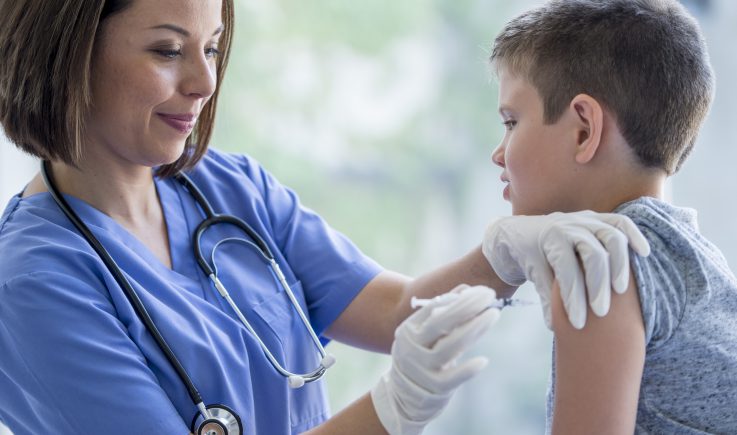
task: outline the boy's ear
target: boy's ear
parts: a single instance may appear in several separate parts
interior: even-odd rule
[[[597,100],[590,96],[585,94],[578,94],[571,101],[570,106],[577,118],[576,152],[575,159],[578,164],[586,164],[594,157],[602,140],[602,136],[604,117],[603,109]]]

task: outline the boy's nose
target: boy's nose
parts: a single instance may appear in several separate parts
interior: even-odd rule
[[[504,168],[505,166],[504,158],[505,148],[502,142],[493,150],[491,157],[492,158],[492,162],[498,166]]]

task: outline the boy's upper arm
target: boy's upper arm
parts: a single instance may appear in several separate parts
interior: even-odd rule
[[[613,293],[609,313],[604,317],[595,316],[589,308],[588,320],[583,330],[577,330],[570,325],[564,311],[557,281],[554,286],[552,298],[553,326],[555,337],[555,377],[552,434],[587,434],[592,433],[605,434],[632,434],[634,430],[639,392],[645,357],[645,335],[637,287],[632,273],[627,291],[621,295]]]

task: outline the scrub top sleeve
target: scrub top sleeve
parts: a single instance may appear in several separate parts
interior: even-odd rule
[[[124,325],[116,318],[114,307],[100,291],[75,277],[53,272],[39,272],[18,277],[0,286],[0,347],[5,354],[0,359],[0,371],[14,383],[14,388],[22,390],[26,403],[15,404],[0,396],[0,407],[9,426],[32,428],[31,433],[90,434],[120,434],[143,433],[188,434],[188,428],[158,383],[138,348],[131,340]]]
[[[260,191],[264,200],[275,241],[297,279],[301,281],[312,325],[319,335],[328,328],[372,278],[384,269],[362,253],[346,236],[332,228],[317,214],[301,204],[296,193],[280,184],[275,178],[250,158],[245,157],[245,171]]]

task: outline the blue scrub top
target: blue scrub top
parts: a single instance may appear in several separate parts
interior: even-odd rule
[[[151,337],[102,261],[59,209],[47,192],[21,199],[18,195],[11,200],[0,220],[0,417],[17,434],[187,434],[196,409],[188,396],[186,388]],[[240,414],[246,434],[287,434],[303,432],[330,417],[323,380],[293,391],[273,368],[254,339],[196,265],[190,236],[203,217],[192,196],[174,179],[155,180],[168,228],[173,269],[166,268],[144,245],[111,218],[75,197],[65,196],[123,270],[161,332],[189,374],[207,404],[224,404]],[[190,174],[218,213],[234,214],[249,223],[269,245],[317,334],[323,333],[381,268],[308,208],[301,206],[296,195],[278,182],[249,157],[210,151]],[[258,253],[243,243],[229,242],[218,247],[215,258],[219,275],[238,306],[281,364],[294,373],[315,369],[320,356],[293,308]],[[203,243],[208,260],[214,243],[228,237],[245,237],[229,225],[219,225],[206,232]]]

